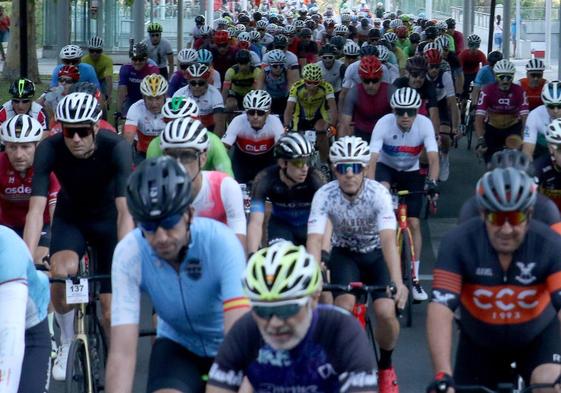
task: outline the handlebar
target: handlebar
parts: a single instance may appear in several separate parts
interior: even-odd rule
[[[340,291],[352,294],[358,294],[380,292],[384,292],[389,290],[393,297],[397,292],[397,288],[395,283],[391,282],[387,285],[383,286],[379,285],[378,286],[366,285],[361,282],[351,282],[345,285],[339,284],[323,284],[323,291]]]
[[[75,275],[73,276],[69,275],[65,277],[63,276],[55,276],[48,279],[52,283],[64,283],[68,280],[72,280],[73,284],[79,284],[80,279],[86,279],[89,281],[106,281],[111,279],[111,275],[107,274],[102,274],[98,275]]]

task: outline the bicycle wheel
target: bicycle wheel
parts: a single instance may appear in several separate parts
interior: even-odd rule
[[[404,284],[407,288],[409,293],[404,311],[405,321],[405,327],[412,327],[412,306],[413,302],[412,287],[412,276],[411,272],[412,266],[412,243],[409,232],[406,230],[401,232],[400,252],[401,262],[401,266]]]
[[[73,340],[70,346],[67,363],[66,373],[65,392],[68,393],[90,393],[89,388],[90,374],[88,368],[86,357],[86,348],[84,342],[80,340]]]
[[[88,326],[88,338],[89,342],[92,376],[96,387],[96,391],[103,390],[104,382],[105,369],[107,357],[107,345],[103,329],[94,303],[93,303],[90,310],[88,311],[89,315]]]
[[[370,343],[374,351],[375,357],[377,363],[378,365],[379,359],[379,355],[374,335],[373,326],[371,318],[370,318],[367,313],[366,318],[365,328],[368,340]]]

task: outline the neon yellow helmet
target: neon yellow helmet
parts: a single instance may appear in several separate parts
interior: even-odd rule
[[[142,94],[146,96],[157,97],[161,96],[166,94],[168,87],[168,83],[165,78],[161,75],[157,74],[152,74],[145,77],[142,81],[140,85],[140,90]]]
[[[149,23],[147,27],[147,32],[150,33],[162,33],[163,29],[161,24],[156,22],[152,22],[154,23]]]
[[[320,290],[322,286],[322,279],[320,267],[312,255],[307,252],[304,246],[296,246],[292,243],[287,241],[281,241],[258,251],[249,259],[243,280],[244,288],[248,297],[253,304],[257,303],[281,301],[306,297]]]
[[[304,80],[309,81],[321,81],[323,78],[321,69],[318,64],[311,63],[313,64],[308,64],[304,66],[302,73],[302,76]]]

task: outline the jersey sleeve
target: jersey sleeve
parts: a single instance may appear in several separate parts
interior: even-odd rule
[[[114,175],[115,189],[115,198],[120,197],[125,197],[127,181],[132,169],[132,156],[130,146],[123,138],[114,146],[112,157],[115,171]]]
[[[455,89],[453,80],[450,72],[444,72],[442,79],[446,96],[447,97],[455,97]]]
[[[125,65],[121,67],[119,71],[119,78],[118,85],[121,86],[127,86],[128,84],[128,77],[130,73],[130,71],[126,65]]]
[[[333,99],[335,99],[334,91],[333,86],[329,83],[327,82],[323,83],[323,84],[325,91],[326,96],[326,100]]]
[[[222,137],[222,142],[230,146],[232,146],[236,140],[237,139],[237,135],[240,130],[241,122],[241,117],[239,116],[244,116],[246,115],[242,114],[235,117],[228,126],[227,130],[226,131]]]
[[[474,86],[482,87],[484,84],[485,73],[484,68],[481,68],[477,73],[473,83],[474,83]]]
[[[112,278],[111,325],[115,326],[129,324],[138,324],[140,316],[140,298],[141,266],[142,254],[136,238],[133,231],[126,235],[117,245],[113,254],[112,267]]]
[[[139,120],[141,116],[140,117],[140,112],[137,105],[133,104],[129,109],[126,116],[125,125],[128,125],[133,126],[138,128]]]
[[[285,131],[282,123],[278,116],[274,115],[272,115],[272,123],[271,125],[273,129],[275,142],[276,142],[281,138]]]
[[[9,282],[21,282],[27,285],[28,275],[28,267],[32,262],[31,256],[27,247],[21,238],[13,231],[6,227],[0,227],[0,285]]]
[[[247,225],[243,202],[243,196],[239,185],[232,177],[225,177],[221,184],[221,196],[226,213],[228,226],[237,234],[242,235],[246,235],[246,229]]]
[[[232,177],[234,177],[231,161],[227,151],[224,145],[221,141],[219,137],[212,133],[209,133],[210,144],[207,153],[208,159],[206,164],[212,167],[209,169],[220,171],[227,174]]]
[[[385,130],[388,129],[388,122],[386,117],[384,116],[377,122],[373,129],[370,142],[370,152],[378,154],[381,150],[383,143],[383,139]]]
[[[440,244],[437,260],[433,272],[433,285],[431,297],[432,302],[441,304],[453,311],[458,307],[462,286],[462,278],[460,266],[460,249],[457,239],[460,237],[458,235],[463,225],[469,225],[469,222],[458,227],[446,235]]]
[[[539,112],[534,112],[539,108],[537,108],[532,111],[529,114],[525,124],[523,139],[524,143],[536,144],[538,135],[539,120],[539,116],[535,115]]]
[[[110,57],[108,55],[107,58],[104,60],[103,67],[101,70],[101,77],[104,78],[108,77],[112,77],[113,73],[113,63]]]
[[[214,113],[218,112],[222,112],[224,108],[224,103],[223,98],[218,89],[212,91],[211,100],[211,106],[213,110]]]
[[[60,190],[60,185],[56,176],[54,173],[51,173],[49,177],[49,181],[48,202],[48,206],[56,204],[58,193]]]
[[[93,84],[99,89],[100,89],[100,85],[95,70],[91,65],[83,63],[83,72],[80,79],[89,82]]]
[[[423,127],[422,125],[423,141],[424,145],[427,152],[438,152],[438,145],[436,139],[434,128],[429,118],[423,117]],[[423,115],[418,115],[421,116]]]
[[[352,71],[354,67],[348,66],[347,66],[345,71],[342,87],[348,89],[352,88],[354,85],[354,83],[352,79]]]
[[[489,98],[488,90],[485,88],[480,91],[479,96],[479,97],[476,108],[476,115],[482,116],[486,116],[488,108],[488,96]]]
[[[224,83],[231,83],[232,81],[232,79],[235,73],[233,68],[228,68],[225,74],[224,81]]]
[[[342,110],[342,114],[344,115],[351,116],[353,115],[355,106],[358,98],[358,89],[350,89],[346,97],[345,98]]]
[[[50,86],[48,87],[54,87],[58,86],[58,73],[62,67],[62,65],[57,65],[53,70],[52,72]]]
[[[308,224],[307,231],[308,234],[324,234],[328,218],[328,211],[327,194],[326,189],[327,185],[319,189],[314,195],[312,202],[310,213],[308,220]]]
[[[155,158],[161,156],[163,153],[160,147],[160,137],[158,136],[151,141],[148,147],[146,154],[146,158]]]
[[[377,222],[377,226],[379,231],[388,229],[395,230],[397,226],[397,222],[394,210],[390,193],[384,186],[380,185],[380,191],[377,195],[376,203],[378,206]]]
[[[293,84],[289,91],[288,103],[289,102],[291,102],[296,103],[298,100],[298,90],[301,85],[301,84],[297,82]]]
[[[31,196],[39,196],[48,197],[49,193],[50,177],[52,170],[55,153],[55,149],[53,147],[53,138],[49,138],[38,144],[36,152],[33,167],[32,190]]]

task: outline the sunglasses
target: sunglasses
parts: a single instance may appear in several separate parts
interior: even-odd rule
[[[250,116],[254,116],[256,115],[260,117],[261,117],[265,116],[267,112],[262,110],[254,109],[249,109],[245,112]]]
[[[175,214],[159,221],[154,221],[138,222],[138,227],[143,231],[151,233],[155,233],[159,227],[165,230],[169,230],[175,227],[180,221],[182,217],[182,214]]]
[[[152,33],[151,32],[150,37],[158,37],[162,34],[158,33]]]
[[[26,104],[32,101],[29,99],[13,99],[11,100],[13,104],[16,103],[14,104],[19,104],[21,103]]]
[[[224,48],[228,46],[228,44],[226,43],[221,43],[223,44],[218,44],[217,47],[222,48]]]
[[[326,55],[322,56],[322,59],[325,60],[331,60],[335,59],[335,56],[329,55]]]
[[[547,110],[548,109],[553,109],[551,110],[557,109],[561,109],[561,104],[550,104],[546,105]]]
[[[345,58],[350,59],[357,59],[358,57],[359,56],[349,55],[345,55]]]
[[[319,85],[320,81],[311,81],[307,80],[306,79],[305,84],[315,86]]]
[[[204,80],[190,80],[189,82],[190,86],[196,87],[195,86],[201,87],[206,85],[208,83]]]
[[[59,83],[66,84],[73,84],[75,81],[73,79],[69,78],[59,78],[58,81]]]
[[[188,150],[186,151],[178,151],[180,152],[174,151],[166,151],[166,155],[167,155],[179,161],[184,164],[189,164],[194,162],[198,160],[200,156],[200,152],[196,151]]]
[[[69,65],[74,65],[78,64],[79,60],[80,59],[66,59],[62,61],[64,63],[62,64]]]
[[[187,70],[188,68],[191,64],[189,63],[183,63],[179,64],[180,69],[183,70]]]
[[[528,216],[527,212],[519,211],[511,211],[509,212],[488,212],[485,214],[485,218],[488,223],[494,226],[502,226],[508,221],[509,224],[513,226],[520,225],[528,220]]]
[[[131,61],[134,62],[142,62],[146,61],[146,58],[142,57],[135,57],[131,58]]]
[[[529,76],[533,78],[541,78],[543,77],[543,73],[530,73]]]
[[[285,320],[295,316],[300,310],[302,306],[300,304],[292,303],[294,304],[289,304],[277,306],[253,306],[252,309],[255,314],[261,319],[270,320],[274,316],[282,320]]]
[[[417,109],[411,108],[396,108],[394,109],[396,117],[397,116],[403,116],[407,113],[408,117],[412,117],[417,115]]]
[[[98,54],[102,53],[102,49],[89,49],[89,52],[93,54],[97,53]]]
[[[513,80],[513,76],[511,75],[497,75],[497,79],[499,79],[501,81],[511,81]]]
[[[93,128],[92,126],[88,127],[68,127],[62,126],[62,129],[64,137],[69,138],[73,138],[76,133],[80,138],[84,138],[92,134],[93,134]]]
[[[362,78],[362,82],[367,85],[370,84],[376,84],[380,82],[380,80],[379,78],[375,78],[369,79]]]
[[[336,172],[340,174],[341,175],[345,175],[350,169],[352,173],[353,174],[359,174],[363,171],[365,166],[361,163],[340,163],[335,166]]]
[[[310,159],[308,158],[302,158],[300,159],[296,159],[288,160],[289,163],[294,167],[300,169],[304,168],[306,166],[310,167]]]
[[[284,64],[271,64],[271,67],[274,68],[283,68],[284,66]]]
[[[425,72],[409,72],[409,75],[413,78],[424,78],[426,74]]]

